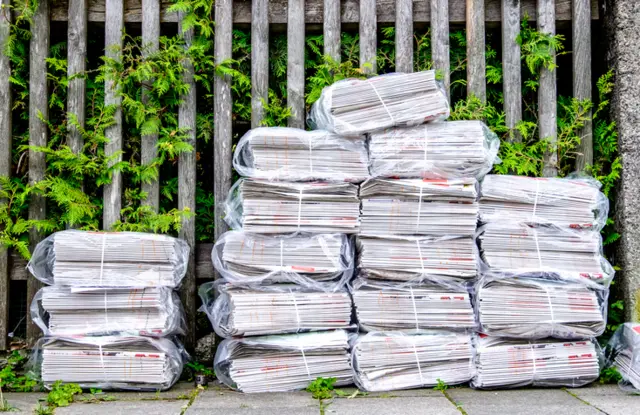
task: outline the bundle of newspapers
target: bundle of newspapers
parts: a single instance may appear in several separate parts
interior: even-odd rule
[[[474,177],[479,180],[490,171],[497,160],[499,139],[482,121],[449,121],[421,125],[407,128],[391,128],[370,134],[369,148],[370,152],[370,174],[375,177],[389,177],[443,179]]]
[[[284,282],[295,283],[301,286],[330,291],[342,289],[353,273],[354,259],[353,244],[347,235],[341,234],[326,234],[262,235],[252,234],[241,231],[228,231],[216,241],[212,253],[213,264],[224,280],[233,284],[244,285],[266,284]]]
[[[307,131],[293,128],[275,127],[263,127],[250,130],[240,140],[236,147],[233,158],[234,169],[242,176],[268,180],[299,181],[326,180],[333,181],[362,182],[368,178],[368,154],[363,136],[345,138],[326,131]]]
[[[435,70],[421,72],[388,74],[361,80],[357,79],[346,79],[324,88],[320,97],[313,105],[309,117],[309,124],[315,129],[328,130],[344,136],[352,136],[371,132],[391,127],[401,127],[419,125],[430,121],[447,119],[450,113],[448,100],[443,86],[436,78]]]
[[[608,366],[616,368],[621,375],[620,386],[623,390],[635,393],[640,392],[640,324],[636,323],[623,323],[616,331],[610,340],[607,346],[607,350]]]
[[[116,333],[158,337],[176,334],[184,334],[184,325],[182,306],[177,293],[165,287],[134,289],[101,289],[86,291],[73,291],[70,287],[49,286],[41,289],[36,295],[31,305],[32,320],[41,328],[45,335],[60,336],[83,336],[105,335]]]
[[[523,341],[487,336],[479,336],[476,343],[476,374],[471,383],[472,388],[489,389],[512,387],[534,386],[549,387],[576,387],[583,386],[598,379],[600,372],[598,345],[593,340],[575,341],[548,340],[530,341]]]
[[[349,328],[351,324],[351,313],[352,307],[351,298],[346,290],[335,292],[314,291],[291,284],[284,284],[243,288],[224,283],[208,283],[202,285],[199,290],[204,309],[218,335],[224,338],[239,336],[252,336],[291,333]]]
[[[373,332],[358,336],[352,346],[352,363],[355,381],[359,388],[366,391],[385,391],[435,386],[440,382],[452,385],[468,382],[474,375],[473,349],[471,335],[464,333],[454,333],[442,331],[426,331],[418,334],[408,334],[397,332]]]
[[[445,277],[460,279],[473,279],[476,275],[477,268],[476,255],[476,246],[472,237],[457,237],[453,236],[435,237],[422,236],[418,237],[393,237],[381,238],[364,236],[357,239],[358,261],[360,275],[370,279],[379,279],[391,281],[441,280]]]
[[[221,382],[234,389],[248,393],[290,391],[304,389],[313,381],[320,377],[325,378],[336,378],[335,386],[348,385],[353,381],[350,360],[349,334],[343,330],[284,335],[232,338],[224,340],[217,348],[214,364],[216,375]]]
[[[269,234],[303,232],[326,233],[357,233],[359,228],[359,210],[358,187],[349,183],[311,182],[306,183],[278,182],[254,179],[240,179],[231,189],[225,205],[226,221],[234,229],[242,229],[247,232]]]
[[[45,337],[40,340],[34,349],[30,363],[33,369],[39,372],[45,387],[49,388],[58,381],[65,383],[77,383],[83,388],[142,390],[154,391],[169,389],[179,378],[183,369],[182,348],[170,339],[162,338],[117,336],[91,337],[75,336],[77,337]]]
[[[595,337],[602,334],[606,326],[606,301],[609,291],[602,287],[592,287],[584,284],[558,279],[554,280],[536,277],[529,278],[519,277],[493,277],[484,275],[478,282],[475,291],[476,308],[482,332],[490,335],[516,338],[537,339],[548,337],[564,339],[581,339]]]
[[[599,189],[599,183],[593,179],[532,178],[520,176],[500,175],[488,175],[483,179],[480,202],[480,221],[485,222],[511,222],[553,224],[564,227],[593,229],[599,231],[604,227],[608,214],[609,203],[607,198]]]
[[[456,287],[452,282],[448,285],[424,283],[404,283],[377,281],[358,278],[353,283],[352,292],[358,323],[362,331],[389,331],[394,330],[411,332],[426,329],[448,329],[459,330],[472,329],[476,327],[474,313],[470,297],[466,287],[461,284]]]
[[[446,235],[471,236],[475,234],[478,215],[477,192],[477,181],[472,178],[445,180],[407,179],[371,179],[361,185],[360,192],[362,203],[360,234],[379,236],[408,235],[421,235],[442,236]]]
[[[37,245],[28,266],[29,271],[38,279],[47,284],[54,284],[59,286],[86,287],[164,287],[177,288],[186,272],[189,255],[189,247],[183,240],[163,235],[132,232],[90,232],[74,230],[68,230],[54,233]]]

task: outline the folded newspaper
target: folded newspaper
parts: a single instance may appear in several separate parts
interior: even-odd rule
[[[478,219],[477,182],[472,178],[446,180],[408,179],[371,179],[361,185],[360,192],[362,203],[360,234],[376,236],[401,235],[434,235],[439,236],[448,235],[469,236],[474,235]]]
[[[310,383],[318,378],[336,378],[335,386],[348,385],[354,381],[350,363],[351,357],[349,351],[349,334],[341,329],[335,331],[256,337],[234,338],[226,339],[218,346],[214,362],[214,367],[217,378],[226,385],[239,391],[248,393],[293,391],[306,388]]]
[[[608,365],[616,368],[622,377],[619,384],[622,389],[629,392],[636,393],[640,393],[640,324],[636,323],[623,323],[616,331],[608,343],[607,350]]]
[[[352,347],[352,363],[355,382],[360,389],[367,391],[386,391],[434,386],[441,382],[452,385],[468,382],[474,375],[473,349],[471,335],[463,333],[454,333],[442,331],[428,331],[420,334],[408,334],[396,332],[373,332],[358,336]]]
[[[482,182],[480,204],[480,221],[485,222],[502,222],[506,221],[530,223],[555,224],[559,226],[575,228],[593,228],[599,231],[604,227],[608,216],[609,205],[607,197],[599,190],[601,184],[592,178],[579,178],[575,179],[559,178],[533,178],[521,176],[501,175],[487,175]]]
[[[598,379],[600,372],[599,357],[597,344],[592,340],[577,341],[557,340],[522,341],[488,336],[481,336],[477,339],[475,360],[476,366],[476,374],[471,383],[471,387],[483,389],[510,388],[527,386],[552,387],[581,387]]]
[[[324,88],[320,97],[312,106],[308,122],[312,129],[328,130],[344,136],[358,135],[396,126],[413,126],[436,120],[442,120],[448,118],[450,111],[446,93],[441,83],[436,80],[436,71],[431,70],[413,73],[396,73],[377,76],[367,79],[348,79],[337,82]]]
[[[590,287],[578,282],[569,282],[562,280],[551,280],[539,278],[502,277],[494,278],[485,276],[478,281],[475,290],[475,303],[482,332],[489,335],[529,339],[552,337],[563,339],[583,339],[599,336],[604,332],[606,325],[606,306],[608,293],[607,289]]]
[[[271,236],[252,234],[241,231],[229,231],[222,235],[216,242],[212,251],[212,260],[215,268],[225,280],[233,284],[250,285],[288,282],[315,289],[330,291],[342,289],[353,273],[354,261],[354,245],[350,238],[343,234],[315,234],[276,235]]]
[[[28,266],[30,273],[44,283],[77,288],[86,287],[164,287],[177,288],[186,272],[189,255],[189,248],[185,241],[165,235],[131,232],[93,232],[74,230],[67,230],[54,233],[36,246]]]
[[[231,189],[225,205],[226,220],[232,229],[241,229],[247,232],[271,234],[278,233],[310,232],[317,233],[357,233],[359,228],[359,210],[358,187],[349,183],[310,182],[308,183],[276,182],[254,179],[240,179]]]
[[[76,292],[67,287],[49,286],[38,291],[31,305],[31,318],[43,331],[45,335],[60,336],[125,334],[158,337],[176,334],[184,334],[185,321],[181,303],[177,293],[165,287],[134,289],[104,289]]]
[[[395,283],[369,280],[358,278],[353,283],[352,294],[358,322],[362,331],[395,331],[418,332],[425,329],[442,329],[461,330],[472,329],[476,327],[475,318],[469,293],[464,285],[456,287],[451,284],[447,286],[434,284]]]
[[[326,131],[307,131],[299,129],[282,127],[261,127],[249,131],[239,141],[234,152],[233,163],[235,170],[242,176],[262,179],[284,181],[305,181],[318,180],[360,182],[368,179],[368,153],[363,136],[345,138]]]
[[[180,378],[183,367],[183,347],[167,338],[113,336],[99,337],[78,337],[66,338],[48,337],[41,338],[32,353],[30,364],[33,370],[40,375],[45,387],[50,388],[58,381],[65,383],[76,383],[84,389],[118,389],[148,391],[167,390]]]
[[[380,238],[359,236],[356,241],[358,253],[358,265],[360,274],[370,279],[377,279],[398,281],[435,280],[440,280],[444,278],[469,279],[476,277],[477,266],[475,241],[472,237],[396,237]]]
[[[538,272],[554,274],[561,278],[583,282],[592,282],[608,286],[614,277],[615,270],[602,254],[602,240],[600,233],[590,230],[565,228],[553,226],[542,226],[496,221],[478,228],[480,250],[484,268],[496,273],[515,275]]]
[[[348,292],[344,289],[338,292],[317,292],[291,284],[282,284],[251,288],[234,287],[228,284],[205,283],[198,289],[205,310],[218,336],[225,338],[239,336],[253,336],[327,330],[349,328],[351,323],[352,302]]]
[[[369,148],[370,152],[370,174],[375,177],[388,177],[446,179],[473,177],[480,179],[491,171],[494,163],[499,162],[497,155],[500,143],[499,139],[482,121],[450,121],[432,123],[406,128],[392,128],[370,134]]]

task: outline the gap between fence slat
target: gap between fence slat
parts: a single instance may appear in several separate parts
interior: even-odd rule
[[[143,57],[147,57],[157,52],[159,48],[160,26],[160,0],[142,0],[142,53]],[[141,136],[141,165],[150,165],[157,156],[157,149],[158,133],[146,135]],[[157,213],[159,209],[159,180],[154,180],[149,183],[142,182],[141,188],[147,195],[142,204],[150,206],[153,211]],[[153,80],[143,81],[142,102],[146,105],[149,100],[149,91],[153,84]]]
[[[503,93],[505,117],[506,126],[511,130],[512,140],[517,141],[521,141],[521,135],[514,129],[522,119],[521,64],[521,54],[520,47],[516,40],[520,30],[520,0],[502,0],[502,55],[503,77]]]
[[[396,71],[407,73],[413,72],[413,0],[397,0],[396,5],[396,18],[395,35],[396,57]]]
[[[324,55],[329,57],[336,62],[341,62],[341,29],[340,0],[324,0],[324,7],[323,11],[324,21],[323,31],[324,47]]]
[[[269,57],[269,30],[268,7],[268,0],[252,0],[251,50],[251,80],[252,84],[251,113],[251,123],[252,129],[260,126],[263,120],[265,111],[264,104],[268,102]]]
[[[450,93],[450,53],[449,30],[449,7],[448,0],[431,0],[430,4],[431,8],[431,40],[432,56],[435,70],[441,74],[444,86],[447,92],[448,98]]]
[[[539,139],[548,139],[553,146],[557,141],[557,126],[556,122],[557,100],[556,71],[548,69],[543,67],[540,72],[540,78],[538,92],[538,107]],[[537,14],[538,18],[537,27],[539,32],[548,34],[555,35],[555,7],[554,0],[538,0],[538,5]],[[543,177],[553,177],[557,175],[557,151],[550,151],[545,154],[544,158]],[[555,55],[552,51],[554,65],[556,59]]]
[[[573,0],[573,33],[572,37],[573,79],[573,89],[574,97],[582,101],[586,99],[592,100],[592,73],[591,66],[592,62],[591,51],[591,12],[589,0]],[[581,139],[581,143],[578,150],[579,153],[576,160],[576,170],[581,171],[588,165],[593,165],[593,144],[591,111],[588,111],[584,127],[578,132]]]
[[[29,146],[47,146],[48,128],[46,121],[48,117],[47,68],[46,60],[48,56],[50,43],[49,0],[40,0],[32,18],[30,48],[29,69]],[[45,178],[46,168],[45,154],[29,149],[29,183],[33,185]],[[46,203],[43,195],[31,192],[28,215],[30,220],[42,220],[46,218]],[[32,346],[41,334],[39,327],[27,316],[27,343]],[[30,277],[27,282],[27,304],[31,304],[33,298],[42,285],[37,279]],[[42,240],[43,236],[35,227],[30,230],[29,240],[31,252],[35,248],[36,244]]]
[[[305,80],[304,69],[305,33],[304,10],[305,4],[305,0],[288,0],[288,7],[287,46],[287,105],[291,110],[292,114],[288,121],[288,126],[296,128],[304,128],[305,120],[304,85]]]
[[[377,73],[376,57],[377,43],[376,1],[377,0],[360,0],[359,40],[360,50],[360,66],[365,73]]]
[[[485,15],[484,0],[467,0],[466,38],[467,40],[467,96],[473,95],[482,101],[486,101],[486,72],[485,49]]]

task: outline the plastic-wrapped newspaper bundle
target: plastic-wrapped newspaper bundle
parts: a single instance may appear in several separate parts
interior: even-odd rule
[[[606,309],[608,289],[590,286],[577,282],[573,282],[560,279],[542,278],[534,274],[532,278],[518,277],[500,277],[484,275],[476,284],[474,300],[479,322],[483,333],[495,336],[530,339],[553,337],[563,339],[582,339],[596,337],[604,332],[606,324]]]
[[[634,393],[640,393],[640,324],[636,323],[623,323],[616,331],[610,340],[607,346],[607,351],[608,365],[617,368],[622,378],[618,384],[623,390]]]
[[[426,329],[438,329],[461,330],[472,329],[476,327],[474,312],[467,288],[463,283],[456,283],[450,280],[443,280],[442,284],[419,282],[400,283],[368,280],[359,278],[354,281],[352,288],[352,294],[358,322],[362,331],[397,331],[414,332]]]
[[[182,372],[184,351],[181,345],[167,338],[112,336],[98,337],[83,337],[45,337],[40,339],[33,351],[30,361],[31,369],[40,375],[45,387],[50,388],[57,380],[66,383],[76,383],[84,389],[96,388],[101,389],[118,389],[148,391],[165,390],[171,387],[179,378]]]
[[[476,276],[477,268],[477,249],[473,238],[469,237],[389,237],[385,238],[367,237],[358,237],[356,243],[359,255],[358,262],[360,275],[370,279],[378,279],[390,281],[402,281],[407,282],[432,278],[436,280],[441,280],[445,277],[460,279],[471,279]]]
[[[226,220],[232,229],[241,229],[247,232],[269,234],[302,232],[325,233],[358,233],[360,205],[357,186],[347,183],[312,182],[306,183],[276,182],[254,179],[240,179],[231,189],[225,205]]]
[[[442,331],[427,331],[417,334],[408,334],[396,332],[374,332],[358,336],[352,347],[352,364],[354,372],[354,380],[359,388],[366,391],[385,391],[435,386],[440,381],[453,385],[468,382],[474,375],[473,348],[471,335],[464,333],[454,333]]]
[[[441,83],[437,81],[435,70],[410,73],[395,73],[378,76],[367,79],[345,79],[324,88],[320,97],[313,105],[309,117],[309,123],[313,129],[328,130],[344,136],[357,135],[396,126],[413,126],[436,120],[443,120],[448,118],[450,111],[446,93]]]
[[[349,334],[343,330],[335,331],[226,339],[218,346],[214,362],[214,367],[217,378],[226,385],[236,390],[248,393],[293,391],[303,389],[319,377],[337,379],[335,386],[350,384],[353,380],[350,363],[351,357],[349,351]]]
[[[225,280],[233,284],[250,285],[287,282],[314,289],[326,291],[333,291],[342,289],[353,274],[354,260],[354,248],[351,239],[343,234],[328,234],[260,235],[252,234],[241,231],[228,231],[216,241],[212,253],[212,260],[215,268]]]
[[[476,374],[471,383],[472,387],[482,389],[513,388],[526,386],[553,387],[580,387],[597,380],[600,374],[599,349],[596,342],[592,340],[574,341],[551,340],[523,341],[481,335],[477,340],[475,360],[476,366]]]
[[[222,283],[206,283],[200,287],[199,293],[203,303],[203,309],[208,316],[217,334],[224,338],[239,336],[253,336],[350,328],[351,324],[352,301],[346,289],[336,292],[318,292],[291,284],[282,284],[244,288]]]
[[[31,317],[46,335],[59,336],[84,336],[116,334],[126,334],[158,337],[176,334],[184,334],[185,321],[181,303],[177,293],[165,287],[134,289],[104,289],[76,292],[67,287],[50,286],[42,288],[36,295],[31,305]]]
[[[406,128],[392,128],[371,134],[369,143],[371,175],[375,177],[387,177],[445,179],[473,177],[479,180],[491,171],[494,163],[499,162],[497,155],[500,143],[499,139],[482,121],[449,121],[432,123]]]
[[[591,230],[564,228],[551,225],[540,226],[521,223],[493,222],[478,228],[483,270],[495,274],[514,275],[538,273],[555,275],[560,278],[588,284],[594,283],[608,286],[614,277],[614,269],[602,254],[602,239],[600,233]]]
[[[282,181],[311,181],[316,180],[362,182],[368,178],[368,154],[363,136],[345,138],[326,131],[307,131],[299,129],[282,127],[263,127],[250,130],[240,140],[236,147],[233,158],[234,169],[242,176],[262,179]]]
[[[28,266],[29,271],[38,279],[46,284],[79,288],[84,287],[103,287],[107,288],[126,287],[164,287],[177,288],[186,272],[189,255],[189,246],[182,240],[164,235],[132,232],[90,232],[74,230],[67,230],[54,233],[37,245]]]
[[[511,222],[553,224],[564,227],[593,229],[599,231],[604,227],[608,214],[609,205],[607,197],[599,190],[601,184],[592,178],[533,178],[520,176],[500,175],[487,175],[482,182],[480,204],[480,221],[485,222]]]
[[[475,234],[478,215],[477,190],[477,181],[472,178],[446,180],[408,179],[371,179],[361,185],[360,192],[362,207],[360,234],[375,236],[412,235],[427,235],[444,236],[448,235],[471,236]]]

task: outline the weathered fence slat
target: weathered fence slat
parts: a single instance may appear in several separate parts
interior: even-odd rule
[[[520,30],[520,0],[502,0],[502,14],[503,18],[502,27],[502,56],[503,78],[503,93],[505,117],[506,126],[511,130],[513,140],[517,140],[521,138],[515,129],[516,126],[522,119],[521,64],[521,56],[520,47],[516,40]]]
[[[260,126],[264,117],[264,105],[268,100],[269,58],[269,30],[268,7],[268,0],[252,0],[251,50],[251,74],[252,90],[251,107],[252,111],[251,116],[251,124],[252,128]]]
[[[231,185],[232,173],[231,159],[232,155],[232,122],[231,113],[232,109],[231,92],[231,80],[229,76],[216,75],[214,81],[214,119],[215,123],[214,132],[214,197],[216,202],[215,211],[215,235],[216,239],[228,229],[224,219],[223,203],[226,198]],[[232,57],[232,0],[218,0],[215,4],[215,17],[216,27],[214,49],[215,63],[218,65]]]
[[[396,5],[395,48],[396,46],[396,71],[406,73],[413,72],[413,0],[397,0]]]
[[[196,195],[196,104],[196,85],[194,79],[194,68],[192,61],[188,60],[183,63],[184,70],[183,79],[190,87],[179,108],[179,128],[188,130],[189,137],[188,141],[193,147],[193,151],[180,154],[179,158],[178,187],[178,208],[182,210],[190,210],[191,216],[184,219],[178,236],[185,240],[191,248],[186,275],[181,285],[181,298],[186,313],[187,329],[185,340],[186,347],[191,348],[195,345],[196,315],[196,293],[195,256],[195,216],[196,205],[195,201]],[[180,23],[179,28],[185,40],[185,48],[192,46],[194,32],[192,28],[184,32]]]
[[[324,0],[324,7],[323,11],[324,21],[323,29],[324,51],[324,55],[329,57],[336,62],[341,62],[341,29],[340,0]]]
[[[29,100],[29,145],[34,146],[47,146],[48,128],[46,121],[48,117],[47,68],[46,60],[48,56],[50,43],[49,0],[40,0],[32,18],[30,47]],[[46,164],[45,153],[29,150],[29,183],[32,185],[44,179],[46,171]],[[31,193],[28,216],[32,220],[41,220],[46,218],[46,202],[43,194]],[[29,317],[27,323],[27,341],[29,345],[33,345],[41,333],[37,325],[33,323]],[[29,278],[27,284],[27,304],[31,304],[32,299],[41,286],[40,282],[34,278]],[[30,248],[32,251],[43,236],[35,227],[30,230],[29,238]]]
[[[291,108],[291,116],[288,121],[289,127],[300,128],[304,128],[305,120],[304,85],[305,78],[304,71],[305,35],[304,8],[305,0],[289,0],[288,5],[287,48],[287,106]]]
[[[0,73],[5,75],[0,78],[0,177],[10,177],[12,168],[12,140],[11,85],[9,80],[10,68],[10,59],[4,52],[10,33],[10,0],[0,0]],[[10,273],[9,252],[6,247],[0,246],[0,350],[6,350],[8,345],[8,331],[10,280]],[[0,204],[7,202],[0,199]]]
[[[80,127],[84,127],[85,119],[85,76],[87,53],[87,6],[88,0],[69,0],[68,45],[68,91],[67,112],[75,117]],[[84,143],[83,137],[80,132],[73,123],[68,123],[68,131],[67,144],[75,154],[79,154],[82,150]]]
[[[450,53],[449,30],[449,5],[447,0],[431,0],[431,40],[432,56],[434,64],[434,69],[442,74],[444,86],[449,96],[450,78]]]
[[[588,99],[592,101],[591,40],[591,12],[589,0],[573,0],[573,33],[572,37],[573,79],[573,89],[574,97],[580,100]],[[581,143],[578,156],[576,160],[576,171],[584,170],[585,166],[593,164],[593,142],[592,131],[591,110],[587,115],[587,120],[584,126],[579,133],[581,138]]]
[[[540,78],[538,92],[538,108],[539,138],[548,140],[554,145],[557,140],[557,125],[556,121],[557,101],[556,71],[542,67],[540,74]],[[555,7],[554,0],[538,0],[537,21],[537,27],[539,32],[548,34],[555,35]],[[548,177],[553,177],[557,175],[557,151],[550,151],[545,154],[544,159],[543,176]],[[553,52],[553,61],[555,64],[555,53]]]
[[[360,66],[365,73],[377,73],[376,57],[377,43],[376,1],[377,0],[360,0],[359,40],[360,50]]]
[[[473,95],[483,101],[486,101],[486,72],[485,49],[485,15],[484,0],[467,0],[466,38],[467,40],[467,96]]]
[[[120,62],[122,53],[124,21],[123,14],[123,0],[106,0],[105,48],[105,56]],[[122,135],[122,122],[121,97],[119,93],[116,79],[106,79],[105,84],[105,106],[115,105],[117,109],[114,115],[114,124],[105,130],[105,136],[108,141],[105,145],[105,156],[111,156],[120,152],[123,148]],[[103,228],[108,231],[114,223],[120,219],[122,191],[122,174],[118,171],[114,171],[112,177],[112,181],[104,186]],[[121,154],[111,164],[115,164],[123,159]]]
[[[159,48],[160,26],[160,0],[142,0],[142,56],[147,57],[157,52]],[[146,135],[141,136],[141,164],[147,165],[153,162],[157,155],[157,147],[158,133]],[[154,212],[158,212],[159,206],[159,180],[155,180],[149,183],[143,182],[141,186],[142,191],[148,193],[142,204],[149,205]],[[150,80],[143,83],[142,103],[146,104],[149,99],[148,93],[152,86],[154,81]]]

